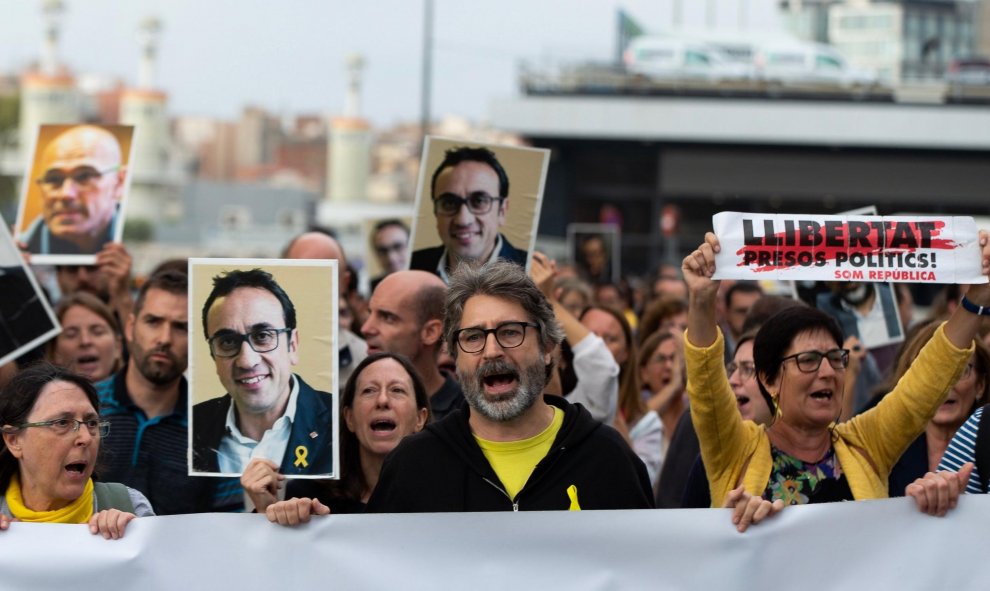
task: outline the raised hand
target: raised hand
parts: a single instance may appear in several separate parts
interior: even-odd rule
[[[711,279],[715,271],[715,254],[720,251],[720,244],[714,233],[708,232],[705,236],[705,241],[684,259],[682,265],[682,273],[691,295],[705,295],[714,296],[720,283]]]
[[[716,341],[717,335],[715,307],[720,282],[710,279],[715,271],[715,254],[720,251],[720,244],[714,233],[707,232],[703,243],[683,260],[682,272],[689,291],[688,327],[686,338],[696,347],[708,347]]]
[[[530,276],[534,283],[549,301],[553,302],[555,293],[556,263],[544,254],[534,250],[531,260],[530,271]]]

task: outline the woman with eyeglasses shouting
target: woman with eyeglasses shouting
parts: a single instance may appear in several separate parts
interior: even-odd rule
[[[87,378],[53,365],[43,363],[26,369],[17,374],[0,394],[0,426],[3,442],[0,453],[0,530],[8,529],[10,521],[88,524],[90,531],[107,539],[117,539],[123,536],[127,525],[133,518],[154,515],[149,501],[139,492],[123,485],[94,482],[92,477],[99,454],[100,440],[107,435],[109,424],[101,419],[98,412],[99,401],[95,389]]]
[[[773,416],[768,427],[742,420],[723,365],[724,340],[716,324],[715,306],[719,282],[711,280],[720,243],[714,233],[707,233],[705,242],[683,260],[682,270],[689,289],[689,314],[685,350],[691,410],[711,491],[712,506],[734,507],[733,522],[741,532],[787,505],[881,498],[886,498],[888,473],[908,444],[921,433],[969,362],[982,316],[962,306],[938,330],[890,394],[873,409],[839,424],[849,351],[842,348],[843,337],[835,319],[814,308],[795,307],[779,312],[764,324],[755,337],[753,355],[759,391],[770,398]],[[980,283],[970,288],[968,298],[977,309],[990,308],[990,286]],[[990,249],[986,232],[980,232],[983,274],[990,270]]]

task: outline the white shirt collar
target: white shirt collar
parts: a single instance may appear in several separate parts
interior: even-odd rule
[[[249,462],[256,457],[268,459],[276,463],[281,463],[286,451],[296,410],[299,388],[299,378],[293,374],[291,381],[290,394],[284,414],[276,420],[270,428],[264,432],[259,442],[244,435],[236,425],[235,406],[232,402],[228,411],[225,424],[226,433],[221,440],[218,453],[219,472],[226,474],[237,474],[243,472]]]

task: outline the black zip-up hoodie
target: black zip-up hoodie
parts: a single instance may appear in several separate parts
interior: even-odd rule
[[[470,408],[465,406],[438,422],[428,425],[424,431],[406,438],[385,460],[379,481],[367,507],[368,512],[388,513],[529,510],[567,510],[574,505],[567,490],[573,485],[576,489],[576,500],[581,509],[636,509],[653,507],[653,496],[645,466],[616,431],[594,420],[582,405],[569,403],[560,397],[545,396],[546,403],[564,410],[563,423],[547,455],[538,463],[530,477],[515,499],[511,499],[475,440],[468,423]]]

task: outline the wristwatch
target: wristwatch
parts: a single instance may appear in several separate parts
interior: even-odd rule
[[[979,315],[990,316],[990,307],[981,306],[973,303],[968,298],[964,296],[961,301],[961,306],[966,310],[972,313]]]

